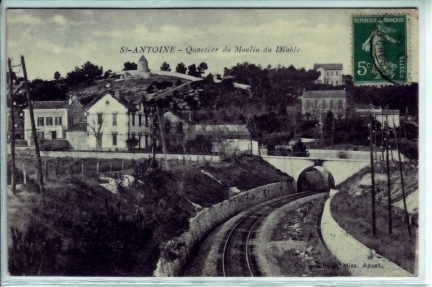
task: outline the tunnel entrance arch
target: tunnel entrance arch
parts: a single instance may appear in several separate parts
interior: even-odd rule
[[[314,191],[318,192],[322,191],[323,192],[327,192],[335,186],[335,181],[333,175],[325,168],[319,165],[316,165],[305,168],[300,174],[297,181],[297,192]]]

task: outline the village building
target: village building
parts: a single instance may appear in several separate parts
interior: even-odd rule
[[[166,139],[168,142],[168,146],[176,144],[184,144],[188,141],[196,141],[197,144],[208,142],[212,145],[209,148],[208,152],[217,153],[230,154],[246,152],[251,150],[250,134],[245,125],[239,124],[198,124],[192,121],[192,113],[185,114],[175,113],[169,111],[164,114],[165,124],[167,128]],[[258,154],[258,142],[252,141],[253,154]]]
[[[302,114],[306,117],[310,119],[315,119],[322,123],[324,120],[329,110],[338,118],[344,118],[346,109],[346,90],[315,90],[313,91],[304,91],[301,98],[302,102]]]
[[[381,123],[383,127],[387,119],[388,123],[388,126],[391,128],[400,126],[400,111],[398,110],[388,110],[380,108],[376,108],[372,105],[368,105],[365,109],[357,109],[355,110],[356,114],[357,115],[361,117],[368,117],[373,116],[377,121]]]
[[[68,100],[70,101],[37,101],[33,102],[33,110],[38,140],[47,140],[66,139],[66,132],[70,126],[76,123],[85,121],[84,112],[80,104],[76,101]],[[34,143],[29,109],[28,107],[23,110],[24,114],[24,138],[29,146]]]
[[[122,94],[117,90],[115,91],[106,91],[99,95],[85,107],[85,111],[87,120],[87,148],[92,150],[111,151],[121,151],[128,150],[127,139],[135,139],[137,142],[136,148],[147,150],[150,146],[149,114],[144,110],[143,96],[136,96],[129,94]],[[70,132],[78,132],[74,130]]]
[[[335,86],[342,85],[342,76],[343,64],[314,64],[313,69],[321,73],[320,74],[319,78],[315,81],[315,83],[320,84],[326,84]]]

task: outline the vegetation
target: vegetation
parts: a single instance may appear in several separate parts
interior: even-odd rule
[[[317,229],[326,197],[322,197],[310,201],[301,205],[294,210],[283,213],[282,217],[278,219],[272,229],[271,238],[272,241],[292,240],[292,242],[301,243],[305,244],[297,244],[297,246],[304,246],[304,249],[292,248],[275,254],[275,259],[284,276],[293,276],[297,277],[306,276],[310,277],[321,276],[349,276],[349,272],[346,268],[342,268],[341,264],[329,251],[320,239],[319,229]]]
[[[40,199],[40,195],[34,187],[35,172],[34,159],[24,156],[18,158],[17,166],[21,166],[24,160],[28,166],[26,172],[29,177],[27,184],[19,187],[16,195],[9,194],[8,199],[10,240],[9,251],[9,270],[12,275],[115,276],[151,276],[159,256],[159,248],[172,238],[179,235],[188,229],[188,219],[196,213],[196,208],[208,207],[229,197],[228,187],[235,186],[242,190],[290,178],[257,157],[243,157],[230,159],[223,163],[174,167],[173,171],[166,171],[156,168],[145,171],[143,162],[131,161],[85,159],[79,160],[68,158],[52,160],[48,163],[49,172],[45,187],[46,206]],[[119,193],[113,194],[99,185],[101,181],[96,173],[98,165],[100,173],[113,174],[120,172],[133,175],[135,179],[129,186],[119,183]],[[22,171],[17,172],[19,183],[22,183]]]
[[[378,234],[375,238],[372,233],[370,217],[371,211],[370,196],[366,196],[354,197],[345,192],[339,192],[333,198],[331,204],[331,211],[337,223],[351,235],[368,247],[376,251],[377,253],[394,262],[409,272],[414,273],[415,263],[416,258],[415,254],[416,248],[416,233],[414,229],[412,240],[409,238],[406,224],[401,216],[393,216],[393,233],[388,235],[388,214],[386,206],[381,204],[376,204],[376,222]]]

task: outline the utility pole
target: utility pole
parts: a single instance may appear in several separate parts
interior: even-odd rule
[[[32,128],[33,138],[35,146],[35,150],[37,159],[37,165],[38,173],[37,177],[38,183],[43,200],[44,205],[46,204],[45,199],[45,193],[43,181],[42,165],[40,156],[40,152],[39,145],[34,116],[32,101],[30,97],[30,95],[28,87],[28,81],[27,74],[24,57],[22,55],[21,57],[21,64],[23,71],[24,78],[25,84],[25,89],[29,107],[31,124]]]
[[[164,156],[166,169],[168,170],[170,169],[168,160],[167,159],[167,150],[166,146],[164,128],[165,128],[163,119],[161,121],[160,110],[158,106],[156,106],[156,111],[158,118],[160,130],[161,136],[162,145]]]
[[[373,132],[372,134],[373,126],[373,118],[371,115],[370,132],[370,138],[369,136],[370,142],[370,151],[371,171],[371,196],[372,216],[372,226],[373,234],[375,237],[376,233],[376,221],[375,200],[375,180],[374,173],[373,144],[373,138],[372,140]]]
[[[10,95],[10,104],[9,102],[10,110],[10,120],[9,118],[11,125],[11,137],[10,141],[11,145],[11,179],[12,193],[14,194],[16,193],[16,189],[15,160],[15,126],[14,111],[13,90],[13,83],[11,58],[8,58],[8,62],[9,78],[8,76]]]
[[[152,119],[152,137],[153,135],[152,142],[152,147],[153,155],[151,167],[154,167],[156,163],[156,143],[157,135],[156,137],[157,132],[156,127],[157,122],[155,114],[155,107],[152,107],[151,113]]]
[[[406,203],[406,199],[404,185],[404,181],[403,174],[401,157],[400,152],[400,136],[395,130],[396,142],[398,154],[399,166],[401,182],[402,191],[403,201],[404,208],[407,225],[408,231],[410,238],[412,238],[410,223],[408,217],[409,216],[408,213]],[[396,127],[394,127],[395,129],[396,131]]]
[[[387,189],[388,209],[388,218],[389,230],[389,234],[392,234],[392,213],[391,200],[390,179],[389,155],[389,137],[388,116],[388,104],[386,107],[386,111],[385,132],[386,155],[387,185]]]
[[[333,113],[332,116],[332,132],[331,136],[332,146],[332,151],[333,149],[334,142],[334,138],[335,122],[335,117]]]

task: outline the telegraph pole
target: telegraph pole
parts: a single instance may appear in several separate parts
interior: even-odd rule
[[[30,95],[28,87],[28,81],[27,74],[24,57],[22,55],[21,57],[21,64],[23,71],[24,78],[25,84],[25,89],[29,107],[31,124],[32,128],[33,138],[35,146],[35,150],[37,159],[38,178],[37,178],[40,191],[42,195],[44,206],[45,204],[45,193],[43,181],[42,165],[40,156],[40,152],[39,145],[34,116],[32,101],[30,97]]]
[[[409,216],[408,213],[406,203],[406,198],[405,194],[404,181],[403,174],[401,157],[400,152],[400,136],[395,131],[397,149],[398,153],[399,166],[401,182],[402,192],[404,208],[407,225],[408,231],[410,238],[412,238],[410,223],[408,217]]]
[[[370,135],[369,140],[370,138],[370,152],[371,172],[371,196],[372,216],[372,226],[373,234],[375,237],[376,233],[376,221],[375,200],[375,180],[374,173],[373,144],[373,132],[372,134],[373,126],[373,118],[371,115],[370,131]]]
[[[10,119],[9,119],[11,123],[11,140],[10,138],[11,146],[11,179],[12,193],[15,194],[16,192],[16,185],[15,164],[15,126],[14,111],[13,90],[13,83],[11,58],[8,58],[8,62],[9,78],[8,76],[10,95]]]
[[[164,156],[166,169],[169,170],[169,163],[167,159],[167,150],[166,146],[164,128],[165,128],[163,122],[165,121],[161,120],[160,111],[160,110],[158,106],[156,106],[156,111],[159,123],[160,130],[161,136],[162,145]]]
[[[386,147],[385,145],[386,151],[386,155],[387,185],[387,189],[388,209],[388,218],[389,230],[389,234],[392,234],[392,217],[391,196],[390,177],[389,156],[389,137],[388,116],[388,104],[386,107],[386,111],[385,132],[385,136],[386,142],[385,140]]]

